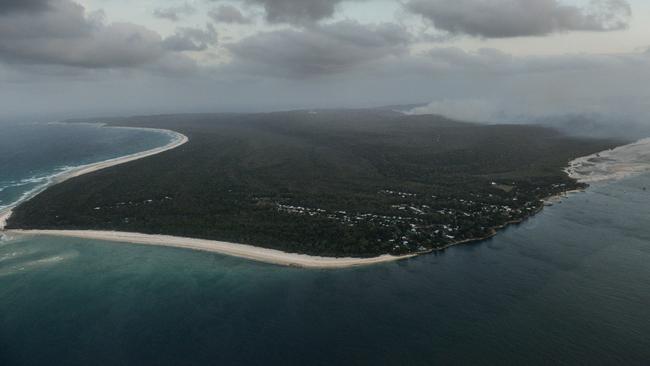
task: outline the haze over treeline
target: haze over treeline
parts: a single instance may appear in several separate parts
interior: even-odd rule
[[[528,122],[594,119],[605,125],[647,125],[649,120],[650,44],[650,4],[641,0],[393,0],[348,1],[344,0],[148,0],[135,3],[122,0],[9,0],[0,3],[0,120],[31,119],[48,120],[96,115],[119,115],[194,112],[250,112],[310,108],[348,108],[415,103],[429,104],[415,112],[441,114],[460,119],[494,122]]]

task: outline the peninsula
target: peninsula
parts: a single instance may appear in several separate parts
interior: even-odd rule
[[[120,162],[81,170],[17,207],[7,221],[9,233],[59,235],[211,251],[276,264],[326,268],[368,264],[394,260],[492,236],[501,227],[524,220],[542,209],[544,198],[587,186],[563,171],[571,160],[621,145],[620,141],[569,137],[549,128],[526,125],[486,125],[455,121],[432,115],[408,115],[385,109],[302,111],[255,114],[205,114],[138,117],[100,120],[110,126],[168,129],[184,135],[183,149],[168,148]]]

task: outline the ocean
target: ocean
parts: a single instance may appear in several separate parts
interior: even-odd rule
[[[172,138],[167,134],[145,130],[121,128],[104,128],[97,124],[72,124],[50,123],[15,124],[3,123],[0,128],[0,211],[26,198],[43,187],[48,185],[56,175],[78,166],[102,161],[151,149],[167,144]]]
[[[650,365],[650,190],[650,173],[617,181],[596,183],[584,193],[575,193],[522,224],[505,229],[493,239],[407,260],[366,267],[332,270],[306,270],[258,263],[211,253],[66,238],[28,237],[0,240],[0,365],[388,365],[521,364]],[[170,136],[148,131],[64,125],[1,125],[0,140],[0,205],[8,205],[65,168],[137,152],[166,144]]]

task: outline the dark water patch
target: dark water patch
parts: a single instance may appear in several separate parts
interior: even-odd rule
[[[641,188],[650,185],[649,175],[610,184],[596,186],[544,210],[541,214],[482,243],[455,247],[443,252],[395,263],[340,270],[304,270],[256,263],[210,253],[64,238],[23,238],[0,245],[0,257],[19,250],[30,253],[29,260],[69,255],[64,260],[0,277],[0,365],[105,365],[126,364],[149,365],[332,365],[373,364],[403,365],[460,364],[483,365],[506,364],[543,365],[547,364],[646,365],[650,359],[650,228],[648,224],[650,195]]]

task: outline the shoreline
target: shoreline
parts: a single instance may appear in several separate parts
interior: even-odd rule
[[[151,156],[176,148],[188,142],[188,137],[182,134],[171,130],[137,127],[107,126],[109,128],[135,129],[161,132],[176,137],[169,143],[161,147],[99,162],[78,166],[62,172],[54,176],[49,183],[29,194],[4,210],[0,212],[0,233],[20,235],[38,235],[64,237],[70,237],[135,244],[162,246],[212,252],[266,263],[307,268],[343,268],[389,262],[415,257],[417,253],[401,256],[384,255],[370,258],[338,257],[327,257],[311,256],[303,254],[291,253],[244,244],[230,243],[210,240],[161,235],[107,231],[81,230],[33,230],[5,229],[14,208],[38,195],[50,187],[76,177],[103,169]],[[104,123],[90,123],[102,127],[106,127]]]
[[[166,134],[173,137],[172,141],[163,146],[136,153],[109,159],[98,162],[78,166],[70,168],[52,176],[49,182],[41,187],[27,193],[17,201],[0,211],[0,232],[4,231],[9,219],[13,213],[13,209],[17,207],[21,204],[35,197],[50,187],[76,177],[114,166],[122,164],[154,155],[176,148],[188,142],[189,138],[182,134],[174,131],[163,129],[132,127],[108,127],[113,128],[131,129],[153,131]],[[97,124],[103,127],[103,124]]]
[[[328,269],[353,267],[391,262],[415,257],[419,255],[442,251],[458,245],[484,241],[497,235],[500,230],[512,225],[517,225],[531,218],[543,210],[544,206],[557,202],[571,193],[583,191],[579,190],[566,191],[542,199],[543,203],[538,210],[521,219],[511,221],[492,228],[489,234],[482,237],[465,239],[450,243],[442,247],[400,256],[395,256],[387,254],[369,258],[341,257],[324,257],[285,252],[278,250],[259,247],[247,244],[231,243],[221,241],[173,236],[111,231],[85,230],[22,230],[16,229],[4,230],[13,208],[35,196],[51,186],[81,175],[164,152],[182,145],[190,140],[184,135],[168,130],[145,128],[134,128],[139,129],[161,131],[179,137],[165,146],[122,157],[77,167],[61,174],[53,179],[51,183],[29,197],[18,202],[7,210],[0,213],[0,232],[24,236],[32,236],[36,235],[79,238],[142,245],[161,246],[209,252],[266,263],[294,267]],[[605,153],[625,148],[642,146],[650,149],[650,138],[635,143],[572,160],[564,171],[572,178],[583,183],[584,176],[576,177],[576,166],[595,157],[599,158]],[[132,128],[130,127],[114,127],[110,128]]]
[[[418,254],[412,254],[401,256],[384,255],[370,258],[336,257],[323,257],[292,253],[249,245],[202,239],[189,238],[174,236],[146,234],[110,231],[82,230],[13,230],[6,230],[6,233],[22,236],[44,235],[44,236],[67,237],[107,241],[119,243],[159,246],[209,252],[261,262],[292,267],[321,269],[354,267],[395,261],[414,257]]]
[[[208,252],[264,263],[292,267],[311,269],[338,269],[386,263],[408,259],[427,254],[444,251],[452,247],[465,244],[478,243],[496,236],[503,229],[513,225],[517,225],[533,217],[544,209],[544,204],[539,209],[527,216],[520,219],[509,221],[499,226],[491,228],[490,232],[485,236],[473,238],[468,238],[452,242],[440,247],[398,256],[387,254],[374,257],[327,257],[285,252],[279,250],[260,247],[248,244],[234,243],[215,240],[183,237],[157,234],[150,234],[116,231],[88,230],[48,230],[44,229],[34,230],[8,229],[3,232],[20,236],[42,236],[65,237],[96,240],[137,245],[147,245]],[[548,199],[565,197],[569,193],[580,192],[580,190],[566,191],[547,198],[543,200],[546,203]]]
[[[619,180],[628,177],[650,172],[650,138],[644,138],[632,143],[624,145],[608,150],[574,159],[569,164],[564,170],[570,178],[576,179],[578,182],[587,184],[613,180]]]

